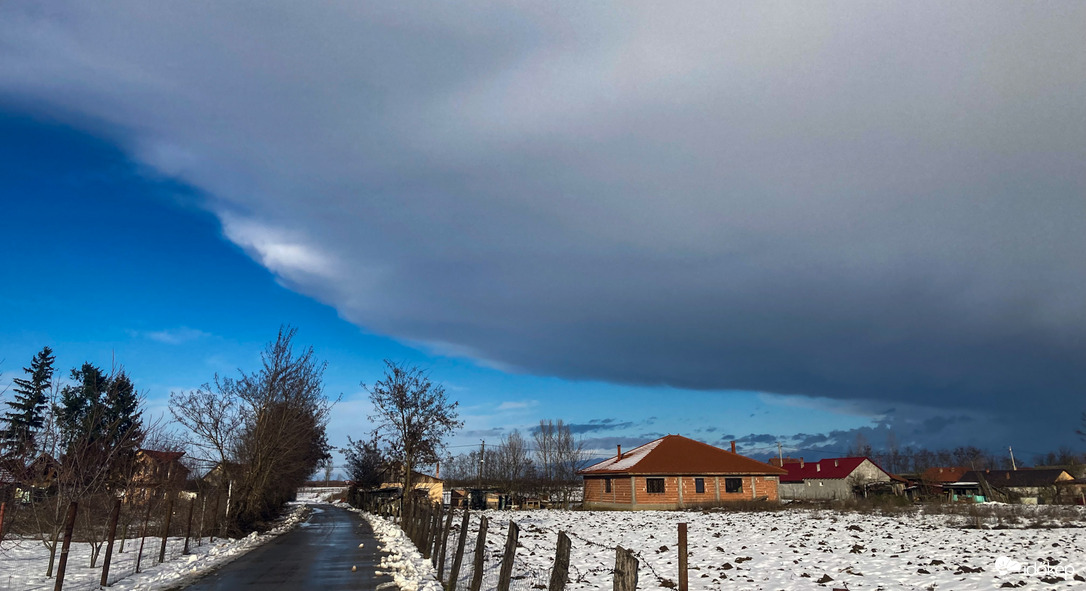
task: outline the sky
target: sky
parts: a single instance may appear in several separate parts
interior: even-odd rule
[[[383,358],[425,367],[459,404],[465,428],[450,441],[454,453],[550,418],[570,422],[592,449],[607,450],[675,432],[765,458],[782,442],[786,452],[811,457],[844,453],[861,433],[872,445],[959,446],[1038,453],[1084,443],[1074,433],[1086,404],[1086,74],[1085,5],[1079,2],[687,3],[284,3],[12,2],[0,4],[0,345],[0,384],[13,378],[44,344],[53,348],[64,371],[83,362],[125,366],[145,395],[150,413],[165,414],[168,393],[256,367],[263,344],[285,323],[328,364],[326,390],[340,399],[329,430],[334,446],[369,432],[365,387],[380,378]]]

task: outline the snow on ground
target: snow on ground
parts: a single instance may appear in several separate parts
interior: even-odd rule
[[[310,504],[332,502],[334,498],[347,492],[347,487],[337,486],[330,487],[302,487],[297,490],[296,500],[300,503],[312,503]]]
[[[190,555],[182,555],[185,538],[169,538],[167,542],[167,562],[155,565],[161,545],[161,537],[147,537],[141,562],[142,573],[135,573],[135,565],[140,539],[130,539],[126,542],[123,553],[118,553],[120,542],[116,545],[110,569],[110,580],[115,581],[109,588],[123,591],[168,589],[226,563],[293,527],[305,518],[307,510],[304,504],[292,504],[291,511],[275,528],[264,534],[253,533],[242,539],[216,539],[212,545],[205,537],[200,546],[195,539],[190,539]],[[0,546],[0,591],[26,591],[54,589],[55,579],[45,577],[49,553],[39,539],[12,539],[9,535]],[[99,589],[104,546],[96,567],[89,568],[90,548],[87,543],[72,542],[63,587],[67,591]]]
[[[430,561],[424,558],[400,527],[397,524],[378,516],[348,506],[348,508],[359,513],[371,526],[382,550],[390,555],[381,559],[380,568],[392,577],[397,587],[402,591],[442,591],[443,587],[437,580],[435,571]]]
[[[1073,527],[1053,527],[1039,511],[1037,520],[1020,519],[1016,525],[990,519],[975,530],[976,519],[967,515],[930,515],[918,510],[892,515],[800,509],[771,512],[714,512],[488,511],[487,565],[500,561],[510,518],[521,526],[515,571],[535,585],[549,575],[559,530],[568,532],[572,540],[569,590],[610,589],[616,545],[636,551],[640,564],[638,589],[668,589],[677,583],[677,523],[688,522],[689,589],[823,590],[832,588],[897,590],[902,589],[972,590],[1016,586],[1028,589],[1086,588],[1086,515],[1078,508],[1067,508],[1074,512]],[[479,521],[473,514],[464,561],[469,564]],[[448,544],[456,544],[455,527]]]

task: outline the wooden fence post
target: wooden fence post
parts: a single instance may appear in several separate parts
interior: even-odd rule
[[[141,529],[141,540],[137,556],[136,565],[136,573],[142,572],[140,568],[147,532],[150,515],[152,506],[151,499],[147,497],[147,507]]]
[[[195,499],[190,499],[185,538],[183,551],[183,555],[189,555],[189,543],[191,535],[193,518]]]
[[[457,580],[462,563],[465,548],[469,522],[469,509],[465,507],[456,551],[450,573],[450,577],[446,588],[450,591],[455,590]]]
[[[165,560],[169,530],[172,518],[173,506],[174,500],[172,496],[168,500],[166,511],[165,520],[159,556],[159,564],[163,563]]]
[[[432,565],[436,560],[435,543],[440,532],[441,523],[441,511],[442,507],[436,504],[433,508],[432,515],[425,543],[426,545],[423,554],[423,558],[430,559]]]
[[[613,591],[635,591],[637,586],[639,563],[632,551],[624,549],[621,547],[616,547],[616,558],[613,583]]]
[[[56,579],[54,587],[54,591],[62,591],[64,576],[75,524],[76,516],[78,509],[78,502],[72,501],[69,506],[65,522],[61,554],[56,575]]]
[[[444,528],[441,533],[440,550],[436,567],[438,580],[441,581],[443,574],[446,555],[446,550],[448,535],[451,530],[451,526],[455,511],[451,505],[450,505]]]
[[[221,535],[221,522],[219,519],[219,513],[221,494],[221,490],[217,490],[213,512],[213,524],[212,532],[209,538],[209,544],[213,544],[216,535]]]
[[[206,510],[206,495],[201,495],[201,514],[199,524],[197,546],[202,546],[202,539],[204,531],[205,524]]]
[[[424,559],[429,557],[429,553],[425,546],[430,532],[430,526],[432,522],[432,513],[433,509],[431,505],[425,504],[419,512],[417,536],[417,546]]]
[[[564,591],[565,586],[568,576],[568,572],[571,547],[571,540],[563,530],[559,532],[555,561],[547,591]]]
[[[497,591],[509,591],[514,560],[517,542],[519,537],[519,527],[511,520],[509,525],[506,544],[502,560],[497,587]]]
[[[100,582],[100,586],[104,587],[109,586],[108,576],[111,559],[121,507],[122,499],[116,498],[113,511],[111,512],[107,544]]]
[[[688,581],[688,559],[687,536],[687,523],[683,522],[678,524],[678,587],[679,591],[688,591],[689,586]]]
[[[486,537],[488,525],[488,518],[484,515],[480,517],[480,526],[474,555],[472,580],[469,589],[472,591],[480,591],[481,587],[484,566]]]

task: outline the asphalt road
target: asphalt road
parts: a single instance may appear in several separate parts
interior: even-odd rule
[[[328,590],[395,589],[391,576],[375,574],[382,555],[369,525],[356,514],[341,508],[328,505],[313,506],[313,515],[295,529],[255,549],[217,570],[196,580],[183,589],[193,591],[228,590],[248,588],[264,590],[294,590],[315,589]]]

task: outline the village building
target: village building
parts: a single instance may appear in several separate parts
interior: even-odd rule
[[[590,509],[673,509],[720,504],[729,502],[761,500],[779,502],[778,478],[787,471],[735,453],[734,441],[731,452],[678,435],[669,435],[624,452],[619,447],[615,456],[591,466],[579,472],[583,479],[583,507]]]
[[[906,481],[887,472],[867,457],[825,458],[817,462],[805,462],[802,457],[796,461],[784,461],[783,468],[788,472],[780,478],[781,498],[785,500],[842,500],[869,496],[873,494],[903,494]]]
[[[1056,468],[1027,469],[1014,470],[981,470],[965,472],[958,481],[945,484],[948,500],[955,501],[964,500],[978,502],[994,501],[1027,504],[1049,504],[1060,501],[1069,491],[1072,497],[1077,490],[1069,490],[1061,486],[1061,483],[1073,483],[1075,479],[1065,470]]]
[[[946,485],[960,480],[963,475],[971,470],[969,467],[931,467],[916,475],[902,475],[908,479],[909,483],[906,489],[906,494],[913,500],[923,500],[946,499],[947,495]]]
[[[130,487],[132,498],[139,500],[154,498],[167,492],[177,492],[183,489],[191,471],[179,461],[186,453],[145,449],[140,449],[136,451],[135,462],[135,467]]]
[[[443,503],[444,481],[438,477],[439,473],[431,476],[412,470],[412,488],[415,492],[416,497],[426,498],[432,503]],[[402,489],[403,483],[403,464],[399,462],[392,462],[385,466],[381,473],[381,483],[377,491],[389,491]]]

